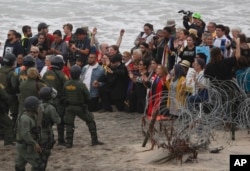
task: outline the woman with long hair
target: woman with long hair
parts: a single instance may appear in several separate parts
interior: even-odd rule
[[[195,46],[196,48],[195,43],[195,37],[193,35],[189,35],[187,38],[187,46],[182,50],[184,51],[180,52],[179,56],[181,59],[182,60],[186,60],[190,62],[191,65],[194,61],[195,55],[196,57]]]
[[[165,108],[165,100],[163,100],[164,96],[164,94],[167,98],[165,91],[166,93],[167,88],[165,84],[166,77],[168,72],[167,73],[167,68],[162,65],[158,65],[156,69],[156,76],[150,87],[148,100],[147,115],[149,117],[151,117],[153,112],[155,112],[157,109],[162,115],[164,111],[161,109]],[[163,104],[164,102],[164,106]]]
[[[179,108],[180,106],[185,104],[186,96],[186,82],[185,74],[183,68],[180,64],[176,64],[174,67],[173,73],[170,75],[169,73],[166,79],[166,84],[168,91],[168,95],[167,106],[169,110],[169,113],[170,115],[179,116],[180,108]]]

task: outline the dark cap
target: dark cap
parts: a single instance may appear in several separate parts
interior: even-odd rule
[[[114,63],[117,62],[121,62],[122,60],[122,55],[121,54],[118,54],[114,55],[112,58],[111,56],[110,62]]]
[[[55,34],[61,37],[62,35],[61,31],[60,30],[56,30],[52,33]]]
[[[43,22],[38,24],[38,29],[41,29],[49,27],[50,26]]]
[[[77,28],[75,32],[75,35],[79,35],[82,34],[86,35],[87,33],[84,29],[80,28]]]

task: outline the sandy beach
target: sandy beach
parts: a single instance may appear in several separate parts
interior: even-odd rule
[[[142,115],[135,113],[131,114],[120,112],[114,112],[112,113],[94,113],[99,137],[100,141],[104,142],[106,145],[92,147],[90,144],[91,141],[86,124],[77,118],[76,125],[73,148],[67,149],[64,147],[55,145],[47,167],[47,171],[173,171],[216,171],[229,170],[229,160],[230,154],[250,154],[250,135],[247,134],[247,131],[236,131],[236,141],[232,141],[231,144],[219,153],[215,154],[211,153],[208,151],[199,151],[197,160],[192,162],[184,163],[181,165],[179,161],[173,161],[160,165],[152,164],[151,161],[168,152],[162,148],[155,147],[155,149],[151,151],[143,152],[151,147],[149,142],[145,148],[141,147],[144,138],[141,132],[141,119]],[[0,157],[1,171],[10,171],[14,170],[15,147],[3,147],[3,141],[0,141]],[[29,171],[31,167],[28,164],[26,168]]]

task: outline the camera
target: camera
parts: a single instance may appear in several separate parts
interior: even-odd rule
[[[177,12],[180,13],[184,14],[183,19],[183,20],[188,21],[190,20],[188,19],[192,16],[193,12],[189,11],[188,11],[181,10]]]
[[[76,41],[71,40],[69,42],[69,47],[73,46],[71,45],[76,43],[74,42]]]
[[[158,36],[154,36],[153,38],[154,40],[158,40],[160,38]]]

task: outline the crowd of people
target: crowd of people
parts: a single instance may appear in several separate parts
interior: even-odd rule
[[[46,23],[39,23],[37,28],[38,34],[32,35],[31,26],[26,25],[22,27],[23,35],[14,30],[9,30],[7,36],[1,61],[0,76],[0,113],[1,117],[0,124],[3,130],[4,145],[16,145],[17,151],[15,166],[16,171],[24,170],[27,162],[31,164],[34,170],[45,170],[50,151],[55,143],[54,136],[52,129],[53,124],[57,124],[57,144],[69,148],[73,148],[74,126],[75,115],[85,121],[89,129],[93,145],[103,145],[97,138],[96,126],[92,112],[113,112],[114,106],[121,112],[144,114],[150,120],[153,113],[160,110],[163,115],[174,117],[179,117],[179,104],[185,105],[191,110],[196,110],[199,103],[206,101],[209,97],[208,87],[210,82],[230,81],[236,78],[239,86],[248,94],[250,90],[249,64],[250,60],[250,48],[246,40],[246,35],[242,33],[240,27],[231,28],[231,34],[228,26],[211,22],[205,23],[198,12],[183,18],[183,27],[176,28],[175,20],[168,20],[164,28],[155,31],[153,25],[149,23],[144,24],[143,31],[139,33],[134,42],[134,47],[123,52],[119,50],[125,30],[121,29],[117,43],[112,45],[108,43],[98,41],[97,27],[91,31],[86,27],[77,28],[73,34],[73,25],[68,23],[63,26],[64,35],[59,29],[50,34]],[[161,108],[167,109],[162,112]]]

